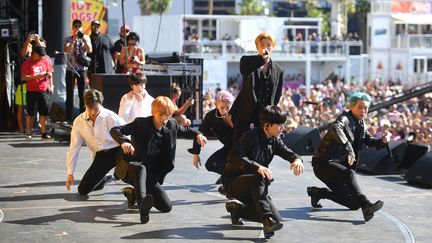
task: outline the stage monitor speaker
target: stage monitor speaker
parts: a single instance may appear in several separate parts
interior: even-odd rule
[[[374,148],[365,148],[359,151],[359,160],[357,164],[357,170],[373,174],[380,174],[384,175],[393,174],[400,174],[401,172],[399,167],[407,147],[407,143],[403,140],[399,140],[397,141],[390,141],[389,146],[393,156],[393,158],[389,156],[387,149],[383,148],[378,150]]]
[[[90,84],[91,88],[96,89],[102,92],[104,96],[103,106],[108,109],[114,111],[112,112],[118,113],[119,106],[120,102],[122,96],[132,90],[128,82],[127,74],[92,74]],[[166,96],[170,97],[171,76],[167,75],[146,75],[148,81],[146,85],[146,89],[150,95],[154,97],[161,96]]]
[[[319,145],[321,141],[321,137],[320,133],[318,129],[304,126],[300,126],[291,132],[287,134],[282,137],[283,142],[291,149],[295,152],[300,155],[313,155],[314,151],[317,150]]]
[[[417,144],[410,143],[407,147],[404,155],[400,165],[399,167],[402,169],[408,170],[415,162],[429,151],[429,146],[428,146],[424,144]]]
[[[51,104],[50,113],[49,111],[49,116],[52,122],[61,122],[65,121],[65,107],[64,103],[62,104],[54,102],[54,103]]]
[[[415,183],[426,184],[432,186],[432,151],[430,152],[429,152],[424,155],[413,164],[409,169],[405,176],[406,180],[410,183]]]

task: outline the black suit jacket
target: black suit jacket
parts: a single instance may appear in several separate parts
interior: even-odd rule
[[[131,160],[141,162],[146,161],[148,144],[155,135],[155,127],[153,121],[153,116],[141,118],[137,118],[131,123],[121,126],[113,127],[110,131],[112,138],[120,144],[125,142],[129,142],[135,147],[135,152],[132,156]],[[164,142],[166,150],[166,154],[161,155],[161,160],[158,166],[159,171],[157,175],[159,183],[162,184],[166,175],[173,170],[175,157],[177,136],[180,135],[191,138],[198,136],[199,132],[188,127],[184,127],[177,124],[176,120],[171,118],[167,122],[166,126],[162,128]],[[116,175],[119,179],[123,179],[127,172],[128,164],[122,159],[122,164],[117,166],[116,171]],[[126,136],[131,135],[131,140]]]
[[[257,99],[255,91],[255,87],[256,83],[261,81],[259,77],[259,68],[265,64],[265,61],[263,57],[259,55],[255,55],[253,56],[243,56],[240,61],[240,71],[243,77],[242,87],[231,108],[230,112],[234,126],[239,125],[244,125],[249,126],[249,123],[253,120],[252,116],[257,104]],[[271,97],[272,105],[277,105],[282,93],[283,75],[283,71],[281,67],[272,61],[271,62],[271,78],[273,86]]]

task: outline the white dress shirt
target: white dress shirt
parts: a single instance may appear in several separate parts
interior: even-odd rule
[[[140,101],[138,101],[134,94],[130,100],[128,97],[128,93],[124,95],[121,99],[119,109],[118,115],[123,118],[126,123],[130,123],[136,119],[134,118],[141,117],[145,117],[150,116],[152,115],[151,110],[151,103],[153,102],[154,98],[150,95],[148,94],[146,90],[144,90],[144,99]]]
[[[69,150],[67,154],[66,165],[68,175],[73,175],[77,162],[82,144],[85,140],[86,145],[91,152],[92,158],[93,160],[96,152],[113,148],[120,145],[110,136],[110,129],[113,127],[123,125],[124,123],[123,119],[113,112],[102,107],[101,110],[94,123],[90,119],[86,111],[82,113],[74,119],[71,135],[71,140]]]

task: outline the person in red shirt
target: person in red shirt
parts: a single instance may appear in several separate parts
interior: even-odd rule
[[[22,79],[27,82],[27,95],[26,93],[27,106],[26,129],[27,127],[26,141],[29,142],[32,138],[32,130],[31,130],[33,118],[36,112],[39,112],[40,118],[42,140],[43,140],[52,138],[46,133],[46,124],[47,122],[46,117],[49,113],[49,97],[53,89],[53,81],[52,77],[53,69],[50,59],[45,57],[46,55],[46,51],[44,47],[40,46],[36,46],[32,51],[31,57],[22,63]]]

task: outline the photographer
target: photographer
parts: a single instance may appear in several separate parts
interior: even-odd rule
[[[131,72],[132,73],[136,73],[141,71],[142,66],[144,66],[145,62],[145,53],[143,48],[138,46],[139,39],[139,35],[138,34],[134,32],[130,32],[128,36],[126,38],[127,47],[123,48],[120,54],[119,61],[121,65],[125,65],[126,61],[126,51],[127,49],[128,57],[128,61],[127,68],[129,69],[124,68],[123,73]]]
[[[85,111],[83,98],[87,76],[87,72],[91,59],[87,55],[92,52],[92,47],[90,38],[82,32],[82,21],[76,18],[72,23],[72,27],[73,35],[65,38],[64,45],[64,52],[66,53],[68,62],[66,73],[66,115],[65,120],[69,122],[73,121],[73,107],[74,81],[77,80],[79,100],[80,113]]]

